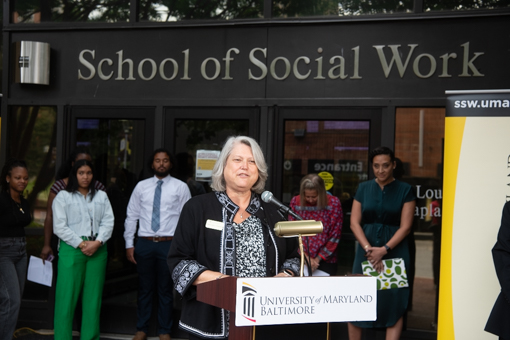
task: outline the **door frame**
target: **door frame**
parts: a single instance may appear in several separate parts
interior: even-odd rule
[[[176,144],[175,123],[178,120],[248,120],[248,136],[258,140],[260,128],[260,107],[248,107],[237,106],[233,107],[165,107],[163,112],[165,129],[164,144],[165,147],[175,153]]]
[[[337,121],[341,120],[350,121],[370,121],[369,144],[369,151],[381,145],[382,137],[382,118],[384,107],[286,107],[275,107],[276,115],[276,122],[273,136],[274,140],[272,152],[276,155],[275,159],[276,161],[271,175],[274,179],[274,183],[279,183],[273,187],[273,193],[278,199],[282,199],[282,193],[284,152],[284,140],[285,136],[284,129],[286,120],[318,120],[322,121],[326,120]],[[373,173],[369,170],[368,178],[372,178]]]
[[[68,134],[64,136],[67,143],[64,143],[64,147],[63,154],[68,155],[74,148],[76,143],[77,127],[76,123],[78,119],[118,119],[141,120],[145,120],[144,143],[144,152],[143,157],[144,161],[143,176],[145,178],[150,176],[151,174],[147,168],[145,162],[152,153],[154,149],[154,141],[153,134],[155,123],[156,107],[133,107],[111,106],[74,106],[69,108],[69,118],[67,122],[67,127]]]
[[[155,148],[154,141],[154,136],[156,109],[155,107],[133,107],[111,106],[72,106],[67,108],[68,116],[66,123],[68,133],[64,137],[65,142],[63,152],[66,156],[76,147],[77,127],[77,119],[113,119],[144,120],[144,134],[143,139],[144,143],[142,159],[143,159],[143,168],[139,180],[150,177],[152,174],[147,166],[147,161]],[[101,317],[101,332],[105,333],[132,333],[136,332],[136,305],[132,306],[124,305],[107,305],[103,303]],[[117,277],[106,278],[105,282],[103,296],[107,291],[111,291],[114,295],[119,293],[117,287],[121,284],[123,292],[133,292],[137,294],[138,280],[136,269],[131,273]],[[155,318],[151,318],[150,323],[150,330],[151,334],[156,332],[157,326]],[[118,316],[122,311],[123,317]]]

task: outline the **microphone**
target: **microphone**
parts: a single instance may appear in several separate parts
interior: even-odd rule
[[[302,217],[297,214],[289,207],[280,202],[276,199],[274,198],[272,193],[269,191],[264,191],[261,196],[262,200],[266,203],[271,203],[275,205],[286,214],[289,214],[298,220],[303,220]]]

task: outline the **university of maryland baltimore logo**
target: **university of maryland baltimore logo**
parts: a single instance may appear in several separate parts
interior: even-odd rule
[[[257,292],[255,288],[247,283],[243,281],[242,287],[243,303],[243,307],[242,316],[249,321],[256,322],[255,315],[255,303]]]

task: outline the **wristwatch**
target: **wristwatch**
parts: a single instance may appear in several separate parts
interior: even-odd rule
[[[285,269],[282,271],[285,275],[290,276],[294,276],[293,272],[292,271],[288,269]]]
[[[387,252],[389,252],[391,249],[386,243],[384,246]]]

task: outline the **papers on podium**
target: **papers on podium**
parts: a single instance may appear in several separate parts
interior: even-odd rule
[[[312,276],[330,276],[329,274],[319,269],[313,271]],[[304,270],[304,276],[306,277],[310,276],[308,274],[308,269],[305,265]]]
[[[51,287],[52,283],[53,270],[51,261],[46,261],[43,265],[43,260],[37,257],[31,256],[29,262],[28,270],[27,279],[34,282]]]

